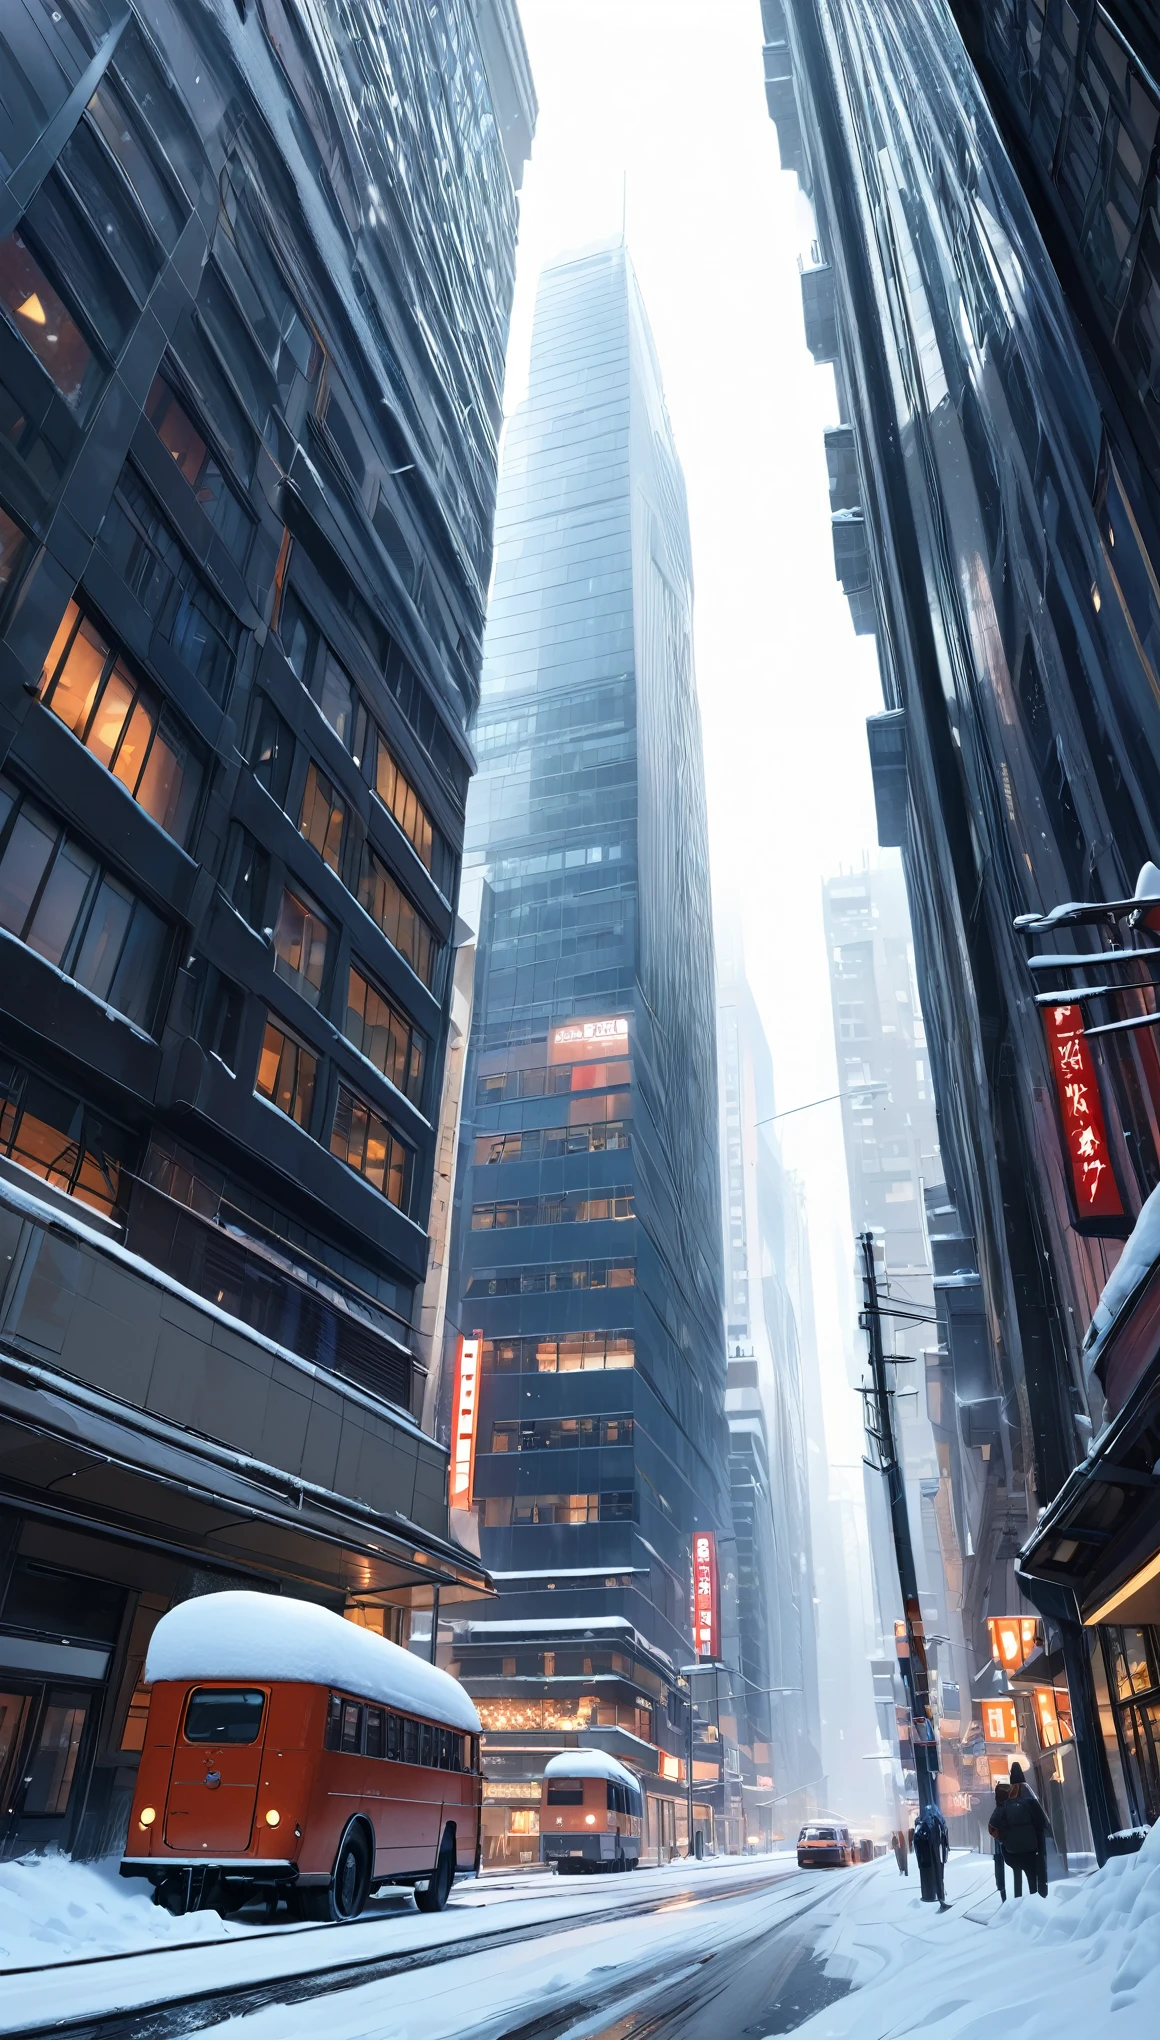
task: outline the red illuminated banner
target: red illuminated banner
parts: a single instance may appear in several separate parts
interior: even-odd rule
[[[457,1357],[453,1402],[449,1500],[451,1508],[470,1509],[472,1500],[478,1402],[478,1384],[482,1339],[477,1335],[470,1338],[460,1337]]]
[[[695,1533],[693,1541],[694,1641],[697,1656],[704,1658],[714,1658],[719,1655],[720,1635],[718,1566],[714,1533]]]
[[[1103,1113],[1095,1070],[1078,1006],[1052,1006],[1044,1009],[1045,1023],[1065,1141],[1070,1158],[1076,1207],[1080,1218],[1122,1218],[1123,1206],[1108,1154]]]

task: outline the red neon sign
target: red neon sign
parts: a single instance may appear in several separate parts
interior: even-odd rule
[[[1104,1119],[1097,1078],[1078,1006],[1052,1006],[1043,1010],[1064,1136],[1071,1164],[1074,1196],[1079,1217],[1114,1218],[1123,1217],[1123,1205],[1108,1154]]]
[[[694,1606],[694,1644],[698,1657],[713,1658],[719,1655],[720,1635],[718,1566],[714,1533],[703,1532],[694,1534],[693,1545]]]
[[[470,1509],[472,1503],[478,1398],[478,1384],[482,1339],[477,1335],[470,1338],[460,1337],[454,1384],[449,1499],[451,1508]]]

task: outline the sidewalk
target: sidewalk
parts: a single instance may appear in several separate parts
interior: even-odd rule
[[[938,2040],[1083,2040],[1155,2040],[1160,1982],[1160,1825],[1137,1855],[1112,1859],[1102,1870],[1049,1888],[1048,1899],[1010,1897],[1002,1906],[995,1891],[991,1858],[953,1852],[946,1872],[947,1914],[919,1899],[917,1872],[901,1880],[892,1859],[883,1859],[847,1903],[837,1924],[818,1942],[828,1975],[850,1982],[851,1993],[798,2028],[799,2040],[894,2040],[918,2032]]]

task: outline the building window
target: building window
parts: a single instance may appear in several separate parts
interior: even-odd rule
[[[622,1121],[603,1121],[595,1123],[548,1128],[526,1129],[520,1132],[480,1136],[475,1141],[474,1159],[476,1166],[486,1166],[512,1160],[544,1159],[589,1152],[630,1149],[631,1143],[630,1130]]]
[[[568,1292],[579,1290],[629,1287],[635,1285],[635,1260],[617,1258],[566,1263],[480,1268],[471,1271],[466,1292],[474,1297]]]
[[[481,1359],[484,1371],[567,1372],[633,1368],[635,1363],[635,1343],[632,1331],[598,1331],[540,1337],[534,1335],[503,1340],[483,1340]]]
[[[445,896],[450,897],[453,886],[454,860],[421,800],[397,762],[384,732],[372,722],[355,687],[294,590],[289,588],[283,600],[278,627],[287,658],[304,687],[370,782],[376,795],[398,825]]]
[[[116,651],[71,601],[42,670],[43,702],[173,839],[184,845],[201,785],[201,768],[172,715],[152,689],[142,685],[129,672]]]
[[[198,1041],[207,1054],[217,1058],[232,1075],[238,1067],[238,1051],[244,1007],[244,995],[240,989],[214,969],[209,974],[209,982],[204,996],[197,1034]]]
[[[230,829],[222,872],[222,885],[226,895],[237,912],[255,929],[263,927],[269,880],[269,858],[267,853],[241,824],[233,823]]]
[[[351,680],[292,588],[284,595],[279,620],[279,633],[291,667],[345,748],[361,765],[367,722],[366,713]]]
[[[554,1524],[576,1525],[608,1521],[633,1521],[635,1515],[633,1490],[574,1494],[550,1494],[530,1496],[487,1497],[483,1503],[483,1528],[494,1528]]]
[[[421,1097],[426,1045],[424,1038],[403,1014],[354,967],[350,971],[345,1032],[354,1047],[417,1106]]]
[[[634,1417],[628,1413],[610,1416],[587,1416],[545,1419],[511,1420],[493,1423],[491,1449],[492,1453],[612,1446],[631,1444],[634,1436]]]
[[[134,193],[143,215],[168,251],[175,246],[189,209],[159,169],[145,131],[123,96],[107,74],[88,103],[87,114]],[[155,111],[161,111],[155,99]]]
[[[225,603],[211,591],[174,536],[145,486],[128,463],[122,470],[114,497],[101,527],[100,543],[161,636],[219,705],[225,699],[232,677],[241,628]]]
[[[20,232],[0,240],[0,302],[14,329],[48,373],[59,392],[73,410],[82,415],[101,371],[88,343]]]
[[[188,412],[163,376],[156,376],[145,405],[145,413],[170,456],[229,549],[235,565],[243,567],[254,525],[227,482],[220,466]]]
[[[122,1133],[74,1099],[7,1058],[0,1058],[0,1150],[27,1170],[90,1207],[111,1216],[119,1200],[120,1172],[126,1148]]]
[[[635,1216],[634,1193],[631,1186],[619,1186],[614,1189],[596,1194],[578,1192],[477,1204],[472,1207],[471,1230],[499,1229],[558,1223],[578,1223],[630,1219]]]
[[[299,1125],[308,1129],[312,1110],[318,1065],[317,1056],[268,1018],[259,1063],[256,1090]]]
[[[482,1104],[548,1096],[564,1093],[601,1091],[613,1086],[630,1084],[632,1079],[631,1065],[627,1057],[610,1062],[555,1065],[547,1069],[543,1062],[530,1066],[487,1073],[477,1078],[476,1102]],[[614,1109],[609,1116],[622,1117],[631,1111],[631,1093],[623,1091],[611,1102]]]
[[[5,778],[0,778],[0,925],[61,971],[146,1032],[151,1028],[168,932],[164,922],[113,875],[48,813]]]
[[[405,1211],[409,1202],[413,1158],[410,1149],[397,1137],[384,1119],[346,1087],[340,1084],[331,1141],[331,1151],[350,1168],[363,1175],[395,1207]]]
[[[290,984],[312,1005],[317,1006],[322,990],[329,930],[327,924],[314,905],[286,887],[283,892],[274,933],[275,970],[277,974]]]
[[[300,833],[337,875],[340,869],[342,840],[346,809],[344,803],[326,776],[311,760],[304,791],[299,823]]]
[[[247,754],[255,780],[265,789],[280,808],[285,808],[294,756],[294,740],[289,727],[265,694],[257,693],[250,714],[250,729]]]
[[[419,798],[399,767],[381,730],[376,730],[374,790],[378,798],[388,810],[428,870],[433,868],[433,830],[431,821]]]
[[[26,544],[25,534],[9,516],[0,509],[0,597],[14,577],[23,557]],[[0,410],[0,432],[11,441],[12,433],[5,428],[10,424],[8,418]],[[23,426],[24,421],[21,416],[15,422],[18,429]]]
[[[384,863],[370,847],[365,845],[358,897],[361,905],[426,987],[433,988],[439,949],[435,933],[405,895]]]

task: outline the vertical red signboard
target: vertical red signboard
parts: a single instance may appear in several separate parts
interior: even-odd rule
[[[454,1386],[449,1499],[451,1508],[468,1509],[472,1506],[473,1481],[478,1401],[478,1382],[482,1340],[477,1334],[471,1338],[461,1337],[459,1342]]]
[[[1074,1197],[1079,1218],[1122,1218],[1123,1205],[1108,1154],[1103,1113],[1095,1070],[1079,1006],[1051,1006],[1044,1009],[1046,1029],[1063,1129],[1071,1165]]]
[[[704,1658],[716,1658],[719,1654],[719,1590],[717,1557],[714,1533],[704,1532],[693,1535],[694,1611],[694,1639],[697,1656]]]

